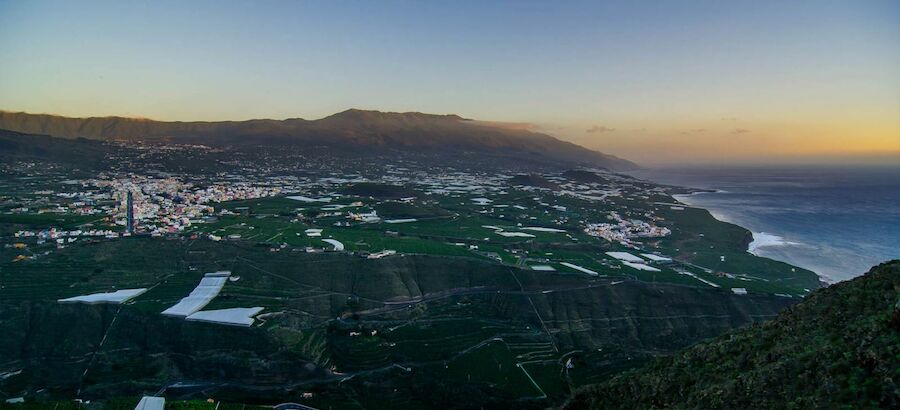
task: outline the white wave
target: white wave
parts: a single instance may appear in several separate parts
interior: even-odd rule
[[[755,255],[760,256],[757,252],[760,248],[769,247],[795,245],[799,245],[799,243],[786,240],[786,239],[780,236],[763,232],[752,232],[753,240],[748,247],[748,252]]]
[[[729,191],[720,189],[704,189],[690,192],[685,194],[673,194],[672,197],[679,201],[687,203],[681,199],[686,199],[691,200],[689,198],[703,195],[716,194],[725,194],[730,193]]]

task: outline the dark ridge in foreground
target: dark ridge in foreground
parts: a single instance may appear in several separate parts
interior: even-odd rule
[[[0,128],[22,133],[45,135],[66,139],[83,138],[100,140],[149,141],[227,145],[324,146],[332,150],[361,152],[373,155],[398,151],[427,153],[436,156],[448,156],[471,155],[482,161],[498,158],[514,158],[518,161],[555,164],[563,166],[578,165],[607,168],[613,170],[628,170],[638,168],[632,162],[555,138],[550,135],[465,119],[455,115],[434,115],[415,112],[395,113],[352,109],[317,120],[292,119],[207,122],[168,122],[134,118],[114,117],[71,118],[52,115],[0,111]]]
[[[674,356],[657,360],[645,367],[618,376],[604,383],[581,389],[564,405],[563,409],[747,408],[900,408],[900,267],[900,261],[896,260],[875,267],[863,276],[819,290],[802,302],[787,309],[772,321],[754,324],[685,350]]]

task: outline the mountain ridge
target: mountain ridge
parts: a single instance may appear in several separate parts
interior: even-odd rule
[[[369,110],[350,109],[315,120],[292,118],[282,120],[266,119],[254,119],[242,121],[158,121],[150,119],[113,116],[80,118],[20,112],[0,111],[0,128],[16,132],[70,139],[81,138],[100,140],[154,140],[176,142],[241,145],[246,144],[311,144],[326,145],[341,149],[352,147],[364,149],[397,149],[448,154],[470,152],[539,158],[544,161],[580,165],[597,166],[614,170],[629,170],[639,167],[633,162],[567,142],[546,134],[520,129],[506,128],[452,114],[444,115],[409,112],[400,113]]]
[[[818,290],[799,303],[786,309],[771,321],[752,324],[687,348],[674,355],[656,360],[644,367],[629,371],[604,382],[578,390],[562,408],[567,410],[588,409],[779,408],[895,408],[900,405],[900,313],[900,259],[878,265],[862,276]]]

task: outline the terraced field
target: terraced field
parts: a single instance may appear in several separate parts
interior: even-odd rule
[[[812,273],[746,253],[746,230],[714,220],[707,212],[695,209],[676,210],[665,204],[675,200],[632,180],[610,198],[516,185],[499,185],[477,192],[446,192],[412,183],[399,189],[372,183],[357,189],[328,185],[302,193],[310,197],[332,196],[332,202],[302,202],[282,196],[217,203],[217,213],[176,234],[41,243],[5,235],[0,276],[0,375],[0,398],[28,395],[29,400],[51,400],[64,397],[103,399],[162,391],[171,399],[204,399],[211,396],[233,403],[270,404],[288,400],[316,407],[448,407],[542,408],[557,403],[575,389],[748,322],[768,319],[819,284]],[[225,287],[204,309],[263,307],[250,328],[187,321],[159,314],[190,293],[206,272],[230,271]],[[605,221],[613,210],[633,219],[650,218],[672,231],[668,236],[638,239],[630,245],[587,234],[585,225]],[[62,305],[57,299],[127,288],[150,289],[123,305]],[[5,213],[0,226],[8,234],[35,224],[76,224],[87,218]],[[657,253],[674,258],[672,262],[643,261],[656,270],[634,270],[606,252]],[[548,186],[594,191],[555,175]],[[323,239],[337,240],[345,248],[337,253]],[[388,249],[397,252],[375,259],[366,256]],[[548,265],[555,270],[531,270],[531,266]],[[413,219],[389,224],[390,218]]]

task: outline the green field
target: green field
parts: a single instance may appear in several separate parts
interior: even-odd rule
[[[30,403],[12,408],[70,407],[67,397],[94,399],[103,408],[124,408],[132,396],[164,390],[172,409],[206,408],[209,396],[226,402],[270,405],[289,400],[317,407],[381,408],[424,407],[450,400],[450,407],[542,408],[558,403],[573,390],[751,321],[767,319],[820,284],[812,272],[746,253],[747,230],[714,220],[706,211],[688,208],[680,212],[655,203],[675,201],[647,184],[627,182],[610,199],[598,200],[517,185],[476,192],[431,193],[423,186],[360,185],[322,188],[308,195],[335,193],[331,203],[306,203],[279,196],[214,204],[215,216],[171,235],[84,239],[64,244],[10,236],[19,229],[69,229],[87,223],[105,225],[102,217],[68,214],[0,213],[0,257],[0,376],[0,399],[26,396]],[[205,309],[263,306],[263,315],[249,328],[186,321],[159,314],[191,292],[206,272],[229,270],[233,277]],[[585,224],[605,221],[611,210],[633,219],[650,215],[673,233],[663,238],[640,239],[634,249],[584,233]],[[56,299],[127,288],[150,289],[124,305],[58,304]],[[608,251],[657,252],[676,259],[666,264],[648,262],[660,272],[637,271],[606,255]],[[347,214],[373,212],[385,219],[417,219],[406,223],[360,222]],[[380,259],[368,259],[367,254],[387,250],[398,252]],[[593,277],[562,264],[567,262],[599,273]],[[324,239],[341,241],[345,250],[336,253]],[[545,264],[557,269],[551,273],[528,268]],[[538,232],[528,227],[556,228],[565,232]],[[499,232],[521,232],[532,236],[502,236]],[[307,229],[321,229],[321,237],[308,236]],[[719,288],[678,272],[688,271]],[[557,178],[543,186],[566,186]],[[748,289],[747,296],[732,293],[737,287]],[[490,197],[491,203],[477,204],[480,197]]]

